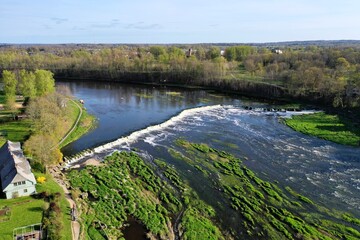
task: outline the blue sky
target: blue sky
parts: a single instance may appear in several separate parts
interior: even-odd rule
[[[255,0],[251,1],[235,0],[150,0],[36,0],[0,0],[0,43],[197,43],[236,42],[241,43],[302,40],[327,40],[350,39],[360,40],[360,0],[355,0],[300,0],[296,1],[286,0]]]

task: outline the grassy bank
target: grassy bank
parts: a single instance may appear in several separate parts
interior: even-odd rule
[[[73,102],[74,101],[69,101],[69,107],[70,115],[71,122],[75,123],[80,113],[80,111],[79,107],[83,108],[82,109],[82,114],[80,119],[76,127],[66,139],[61,143],[60,148],[61,148],[74,141],[78,139],[83,135],[85,134],[94,127],[96,121],[95,117],[87,113],[86,109],[84,108],[82,104]]]
[[[359,146],[360,144],[360,126],[348,119],[343,118],[338,115],[331,115],[324,113],[317,113],[313,114],[293,116],[292,118],[283,120],[287,125],[297,131],[301,132],[305,134],[314,136],[330,141],[337,143],[346,145]]]

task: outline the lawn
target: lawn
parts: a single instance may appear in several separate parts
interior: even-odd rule
[[[305,134],[311,135],[327,140],[346,145],[359,146],[360,144],[360,128],[353,123],[349,120],[342,119],[337,115],[331,115],[324,113],[317,113],[313,114],[293,116],[293,117],[289,119],[285,119],[285,123],[290,127],[297,131],[301,132]]]
[[[12,237],[13,229],[15,228],[33,224],[41,223],[42,219],[42,214],[43,210],[42,210],[45,203],[42,199],[35,199],[31,197],[20,197],[20,198],[5,200],[7,199],[0,199],[0,208],[6,206],[10,207],[11,215],[9,221],[1,222],[0,225],[1,232],[0,239],[7,240],[13,239]]]
[[[0,222],[0,230],[1,228],[0,237],[1,240],[9,240],[13,239],[12,236],[13,229],[15,228],[42,222],[43,209],[46,204],[43,199],[36,199],[30,196],[31,197],[22,197],[14,199],[0,199],[0,210],[5,206],[10,207],[11,214],[10,221]],[[61,209],[64,214],[63,223],[64,221],[64,227],[62,232],[63,240],[72,240],[70,213],[69,205],[64,196],[63,191],[59,185],[54,181],[50,175],[46,175],[38,173],[34,173],[36,177],[41,176],[45,176],[47,180],[44,184],[37,184],[37,192],[48,191],[51,193],[61,192],[62,196],[60,202]]]
[[[0,131],[2,134],[2,136],[0,136],[0,146],[2,146],[6,141],[7,140],[18,142],[23,142],[30,136],[31,130],[31,125],[29,120],[25,119],[25,120],[12,121],[6,122],[0,124]]]

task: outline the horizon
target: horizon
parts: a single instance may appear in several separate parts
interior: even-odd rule
[[[4,46],[9,45],[7,46],[18,45],[126,45],[182,45],[212,45],[216,46],[224,44],[225,45],[257,45],[280,44],[290,44],[305,43],[307,44],[312,43],[338,43],[342,42],[349,43],[356,42],[356,44],[360,44],[360,39],[337,39],[325,40],[319,39],[317,40],[300,40],[288,41],[266,42],[212,42],[192,43],[188,42],[180,43],[172,42],[174,43],[114,43],[104,43],[98,42],[100,43],[78,42],[70,42],[48,43],[4,43],[0,42],[0,46]]]
[[[80,0],[74,2],[70,0],[52,1],[41,0],[33,2],[18,0],[2,0],[2,7],[0,11],[0,41],[4,44],[170,44],[240,43],[253,44],[305,41],[324,41],[355,40],[360,39],[360,23],[360,17],[357,12],[360,7],[360,2],[353,0],[345,0],[340,3],[334,0],[327,1],[321,0],[316,2],[308,0],[292,3],[282,0],[247,2],[231,0],[227,0],[220,2],[199,0],[195,2],[172,0],[174,1],[156,0],[149,2],[138,0],[120,2],[113,0],[107,0],[100,3],[93,0],[88,1]]]

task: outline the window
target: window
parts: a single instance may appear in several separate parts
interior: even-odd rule
[[[17,186],[18,183],[16,182],[15,181],[14,186]]]
[[[21,184],[25,185],[25,181],[24,182],[23,180]]]
[[[24,189],[24,193],[27,193],[27,189]]]

